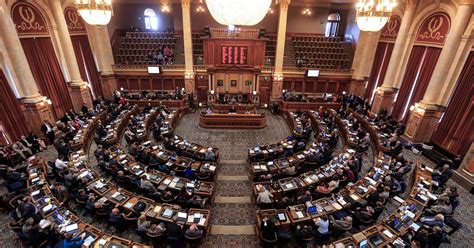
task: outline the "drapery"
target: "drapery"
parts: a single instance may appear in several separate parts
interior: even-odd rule
[[[99,75],[92,52],[87,35],[75,35],[71,37],[74,50],[80,71],[82,79],[86,80],[92,87],[93,94],[90,94],[95,98],[103,96]]]
[[[403,116],[405,110],[415,103],[421,100],[427,88],[434,69],[441,51],[441,49],[439,48],[420,46],[414,46],[410,55],[406,68],[405,74],[403,78],[401,87],[398,94],[392,114],[395,119],[401,119],[402,117],[409,117],[407,115]],[[404,118],[405,122],[408,118]]]
[[[379,42],[377,46],[376,52],[369,80],[366,89],[365,94],[365,98],[371,98],[373,94],[374,89],[383,83],[387,68],[393,49],[393,43]]]
[[[30,67],[41,94],[47,96],[52,102],[52,109],[56,119],[62,117],[66,111],[74,108],[70,97],[69,90],[64,78],[54,50],[52,42],[49,37],[42,37],[40,38],[21,38],[20,40],[28,61]]]
[[[445,113],[435,133],[432,137],[433,142],[454,154],[463,156],[465,155],[474,139],[474,111],[474,51],[471,51],[469,56],[464,66],[449,102]]]
[[[27,135],[30,130],[27,122],[21,109],[19,100],[17,100],[2,70],[0,68],[0,124],[4,126],[4,130],[13,141],[19,139],[21,135]]]

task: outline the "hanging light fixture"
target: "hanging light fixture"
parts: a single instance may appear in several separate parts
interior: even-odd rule
[[[356,21],[358,26],[360,30],[364,31],[375,32],[381,30],[388,21],[394,8],[397,4],[396,0],[360,0],[356,5],[357,14]]]
[[[80,15],[88,24],[93,25],[106,25],[109,23],[113,13],[112,8],[112,0],[75,0],[76,6]]]
[[[233,25],[237,25],[250,26],[258,24],[266,15],[270,7],[272,0],[206,0],[206,4],[209,11],[214,19],[219,23],[226,26]]]

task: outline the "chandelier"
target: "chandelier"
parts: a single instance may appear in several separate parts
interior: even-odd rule
[[[267,13],[273,0],[206,0],[206,4],[213,18],[219,23],[226,26],[235,25],[241,25],[250,26],[258,24],[264,17]]]
[[[110,21],[112,14],[112,0],[76,0],[76,6],[80,15],[88,24],[93,25],[107,25]]]
[[[375,32],[381,30],[388,21],[391,15],[393,9],[397,4],[395,0],[360,0],[356,5],[357,14],[356,19],[357,24],[360,30],[364,31]]]

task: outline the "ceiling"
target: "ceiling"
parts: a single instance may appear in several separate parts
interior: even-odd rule
[[[291,0],[290,6],[295,6],[315,7],[320,6],[326,6],[333,3],[334,4],[352,4],[356,2],[356,0]],[[181,1],[179,0],[113,0],[113,3],[139,4],[165,4],[178,3]],[[195,3],[201,3],[199,2],[205,3],[205,0],[192,0],[194,4]],[[272,1],[275,2],[275,0]]]

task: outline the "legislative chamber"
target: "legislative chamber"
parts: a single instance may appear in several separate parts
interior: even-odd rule
[[[474,242],[472,208],[474,188],[474,94],[474,2],[470,0],[38,0],[0,0],[0,203],[1,247],[133,248],[252,247],[398,248],[471,247]]]

